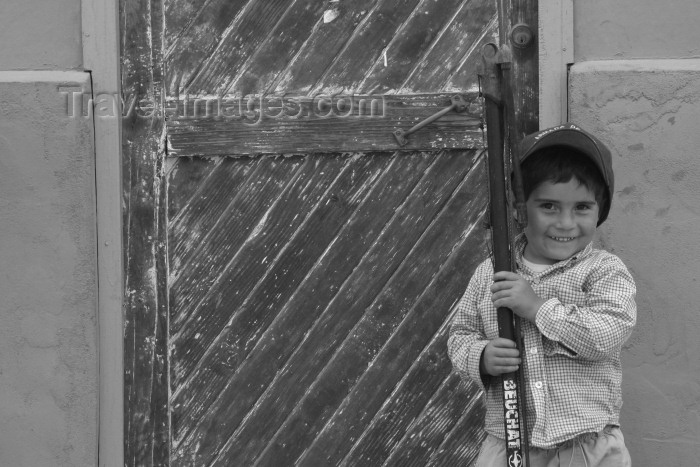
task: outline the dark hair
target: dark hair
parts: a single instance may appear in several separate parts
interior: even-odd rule
[[[606,204],[608,196],[604,179],[598,168],[588,156],[575,149],[565,146],[549,146],[528,156],[521,166],[525,199],[529,199],[532,192],[541,184],[546,181],[553,183],[567,183],[574,178],[594,194],[597,203],[601,211]]]

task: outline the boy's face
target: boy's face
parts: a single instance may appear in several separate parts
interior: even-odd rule
[[[552,264],[567,259],[583,249],[592,240],[595,233],[599,214],[599,208],[593,193],[573,177],[569,182],[561,183],[544,182],[534,189],[526,202],[528,219],[528,223],[524,230],[528,241],[524,253],[525,258],[532,262],[540,264]]]

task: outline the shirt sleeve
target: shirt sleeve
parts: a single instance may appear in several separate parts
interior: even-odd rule
[[[479,298],[486,273],[484,264],[482,264],[473,275],[464,294],[456,306],[453,320],[450,327],[448,342],[448,354],[456,371],[464,378],[472,379],[482,390],[486,390],[485,383],[490,379],[487,375],[483,380],[480,371],[480,363],[481,355],[488,341],[485,335],[481,317],[478,312],[478,304]]]
[[[633,279],[621,260],[614,255],[610,255],[602,260],[600,264],[593,270],[586,281],[585,306],[563,303],[557,298],[551,298],[543,304],[536,315],[535,324],[544,336],[560,345],[570,357],[594,361],[602,361],[619,351],[631,332],[636,322],[636,307],[635,300],[636,288]]]

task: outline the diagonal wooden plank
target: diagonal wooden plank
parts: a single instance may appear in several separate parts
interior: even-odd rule
[[[218,270],[212,271],[222,278],[212,285],[207,296],[193,312],[198,316],[215,315],[208,319],[206,326],[200,327],[196,325],[190,330],[184,330],[177,336],[172,336],[173,342],[180,346],[172,352],[173,359],[171,373],[173,387],[179,387],[182,380],[187,378],[210,348],[213,343],[220,339],[221,327],[245,300],[248,292],[253,290],[257,282],[266,275],[275,258],[284,248],[288,240],[302,224],[308,214],[320,202],[326,201],[327,192],[337,179],[344,167],[339,157],[307,156],[304,164],[297,172],[286,190],[282,192],[243,242],[235,247],[236,251],[222,272]],[[232,289],[233,300],[228,300],[225,292],[220,289]],[[222,313],[221,308],[230,310],[229,313]]]
[[[319,18],[318,25],[305,42],[302,48],[283,72],[279,74],[269,89],[272,93],[281,94],[286,92],[304,94],[308,93],[319,78],[333,61],[359,25],[368,17],[376,6],[377,0],[356,0],[352,2],[339,2],[329,9],[337,12],[337,17],[332,21],[326,22],[323,18]]]
[[[426,441],[423,434],[416,435],[416,424],[444,437],[445,441],[438,448],[435,442],[430,448],[432,458],[461,458],[475,453],[481,443],[478,437],[465,438],[459,430],[465,431],[470,426],[477,431],[481,429],[483,420],[481,397],[479,390],[473,385],[458,385],[459,377],[455,374],[450,374],[451,364],[446,355],[445,347],[447,336],[443,330],[423,352],[378,412],[344,459],[342,465],[347,466],[383,465],[392,455],[396,458],[396,452],[401,450],[403,440],[415,435],[422,441]],[[445,417],[443,421],[426,423],[422,414],[431,414],[435,411],[444,411],[443,405],[449,405],[448,411],[458,410],[456,415]],[[451,450],[455,445],[455,436],[462,445],[452,453],[442,452],[448,445]],[[446,386],[449,390],[449,396],[439,394]],[[428,450],[428,442],[422,448]]]
[[[363,467],[369,465],[402,467],[406,465],[429,465],[434,467],[471,465],[480,448],[483,437],[483,420],[485,413],[480,391],[474,385],[462,383],[456,373],[450,373],[451,366],[443,348],[439,350],[433,348],[420,357],[432,360],[429,366],[424,359],[418,366],[421,371],[411,373],[378,413],[370,426],[339,465],[346,467]],[[401,453],[406,441],[414,440],[421,445],[414,459],[408,459]],[[428,388],[421,389],[420,376],[428,376]],[[428,370],[427,366],[440,367],[441,371]],[[436,374],[445,378],[436,380]],[[425,435],[432,435],[433,442]]]
[[[179,216],[183,211],[183,207],[190,206],[194,198],[198,196],[209,177],[214,173],[216,169],[224,159],[222,158],[180,158],[170,157],[167,162],[172,165],[166,176],[168,195],[168,204],[167,208],[168,216],[168,228],[171,230],[173,225],[177,224]],[[169,246],[173,244],[172,240],[169,240]]]
[[[427,465],[429,459],[439,453],[444,439],[452,433],[455,425],[463,414],[470,418],[472,425],[479,426],[483,419],[480,413],[471,413],[472,409],[481,407],[480,391],[471,384],[466,392],[457,374],[451,372],[452,366],[445,352],[449,322],[444,325],[373,420],[372,424],[345,459],[343,465]],[[472,452],[478,449],[479,445],[471,442],[466,442]],[[405,454],[400,451],[415,448],[416,452]]]
[[[228,302],[237,302],[235,315],[224,329],[223,350],[229,353],[212,370],[227,372],[231,375],[249,350],[275,317],[278,311],[294,292],[307,273],[327,250],[339,231],[369,192],[376,186],[383,172],[392,159],[389,155],[373,155],[342,156],[344,170],[324,197],[310,212],[277,256],[269,262],[266,274],[244,295],[245,301],[236,296],[237,289],[226,289],[221,301],[223,307]],[[211,394],[182,391],[175,395],[173,405],[178,408],[177,419],[173,422],[177,452],[193,456],[202,464],[217,453],[221,443],[215,440],[221,437],[225,440],[238,423],[223,414],[230,410],[231,401],[227,400],[221,405],[217,402],[205,405],[199,403],[201,399],[209,400]],[[187,433],[199,426],[191,435]],[[233,394],[234,399],[243,395]]]
[[[443,382],[445,376],[449,374],[451,367],[450,363],[446,359],[444,346],[445,338],[438,338],[433,341],[430,346],[423,351],[412,368],[407,373],[361,435],[344,459],[343,465],[361,466],[366,465],[382,465],[389,457],[397,445],[403,438],[413,421],[420,417],[422,412]]]
[[[474,42],[470,46],[466,53],[463,57],[461,62],[446,80],[439,87],[443,89],[473,89],[478,82],[477,71],[482,59],[481,53],[485,45],[489,43],[497,43],[499,33],[498,26],[498,19],[495,15],[489,23],[485,25],[481,36]]]
[[[251,1],[242,12],[238,21],[226,30],[221,41],[208,59],[204,61],[194,77],[185,86],[186,92],[193,95],[205,95],[220,94],[223,89],[227,89],[239,71],[239,69],[271,33],[275,33],[277,24],[287,11],[294,0]]]
[[[377,296],[325,366],[260,456],[256,463],[266,465],[274,459],[281,460],[285,463],[292,463],[310,444],[353,387],[406,316],[430,309],[427,302],[434,298],[432,290],[424,294],[424,290],[436,280],[445,279],[438,273],[464,231],[463,224],[454,222],[454,219],[465,219],[465,223],[470,226],[477,222],[484,198],[478,195],[484,190],[477,181],[484,181],[479,170],[473,170],[463,178],[454,193],[442,193],[450,198],[415,244]],[[393,348],[393,353],[411,350],[400,345]],[[402,217],[410,219],[415,211],[407,209]],[[409,335],[417,332],[409,326],[402,329]],[[440,198],[443,204],[445,197],[435,193],[427,196]],[[433,333],[429,332],[422,338],[429,340]],[[412,351],[418,354],[423,344]],[[436,328],[444,321],[438,318]],[[381,390],[378,386],[372,391]]]
[[[482,425],[484,411],[478,391],[465,392],[458,375],[451,373],[445,380],[441,387],[427,403],[423,412],[412,424],[406,432],[403,438],[393,449],[390,456],[382,465],[400,467],[422,467],[430,464],[436,456],[450,428],[454,427],[461,414],[469,414],[473,431],[478,431]],[[474,458],[479,452],[480,446],[479,435],[476,439],[465,442],[465,447],[469,447],[469,457]],[[448,359],[443,356],[447,370],[450,366]]]
[[[303,161],[299,159],[276,159],[259,163],[240,187],[239,191],[219,219],[203,237],[192,241],[195,247],[186,251],[189,261],[183,260],[181,267],[183,272],[171,284],[171,311],[170,334],[174,344],[181,338],[189,339],[208,326],[211,320],[226,322],[227,317],[220,316],[226,311],[221,309],[215,316],[202,316],[197,313],[197,307],[211,292],[213,285],[222,280],[221,273],[235,255],[239,246],[245,241],[270,207],[293,179]],[[170,263],[178,264],[177,259]]]
[[[421,233],[429,224],[434,214],[472,165],[472,156],[457,152],[450,157],[443,153],[431,167],[393,217],[378,239],[372,243],[368,252],[311,328],[302,342],[257,402],[255,407],[222,451],[220,458],[246,464],[252,462],[273,436],[323,368],[354,325],[394,273]],[[413,215],[401,215],[411,211]]]
[[[221,328],[237,310],[236,303],[240,303],[259,278],[265,275],[270,253],[274,256],[277,243],[285,238],[270,238],[270,228],[278,223],[284,227],[279,234],[283,236],[293,231],[303,218],[289,208],[287,203],[307,199],[296,206],[302,210],[314,205],[337,175],[331,168],[315,180],[317,184],[308,184],[308,173],[318,170],[318,165],[326,165],[324,160],[306,157],[277,160],[264,160],[259,163],[258,177],[253,177],[256,194],[247,200],[245,196],[236,197],[237,209],[226,211],[221,222],[214,229],[214,233],[204,241],[195,261],[177,282],[177,288],[173,287],[174,292],[173,317],[175,324],[171,326],[171,341],[174,347],[171,353],[171,379],[174,386],[185,377],[219,333]],[[231,291],[240,302],[225,301],[225,290]],[[244,196],[249,193],[243,189]],[[266,179],[273,183],[265,183]]]
[[[199,17],[210,0],[163,0],[164,10],[164,20],[165,24],[164,33],[164,48],[167,54],[172,48],[176,46],[178,40],[189,31],[191,26]]]
[[[450,307],[463,293],[468,275],[475,267],[480,259],[474,252],[482,249],[486,237],[480,226],[481,218],[476,213],[463,223],[469,231],[455,248],[448,260],[373,361],[310,447],[299,461],[299,465],[320,465],[328,458],[343,458],[370,423],[377,412],[393,391],[406,391],[405,387],[414,384],[409,395],[403,394],[402,408],[396,408],[389,415],[401,414],[400,420],[410,420],[418,414],[409,412],[423,406],[427,400],[417,400],[431,393],[431,384],[441,380],[442,368],[435,363],[444,358],[445,337],[438,330],[445,322]],[[404,426],[393,429],[391,435],[400,434]],[[383,437],[376,434],[370,438],[376,443]],[[371,340],[365,336],[361,338],[363,343]],[[401,380],[401,389],[395,389]],[[371,463],[376,464],[380,460],[374,459]],[[428,349],[423,349],[429,341]],[[447,361],[447,373],[450,366]]]
[[[229,90],[225,94],[245,96],[252,94],[264,94],[268,92],[270,86],[300,50],[322,20],[324,10],[328,7],[328,3],[315,0],[297,0],[289,8],[253,55],[230,77],[231,83],[225,87]]]
[[[420,0],[380,0],[372,11],[362,22],[344,47],[337,55],[328,69],[319,77],[311,88],[311,93],[326,93],[353,92],[366,74],[379,57],[386,46],[390,43],[396,32],[404,26],[404,21],[411,17]]]
[[[179,216],[171,221],[169,231],[170,281],[176,291],[181,283],[180,274],[191,274],[191,263],[194,258],[201,258],[204,246],[209,244],[212,235],[220,224],[236,212],[235,206],[242,204],[241,197],[248,196],[251,200],[256,186],[261,181],[257,178],[260,174],[262,158],[244,158],[236,160],[229,158],[224,158],[211,175],[198,187],[197,191],[183,206]],[[168,203],[177,203],[179,196],[174,196]],[[175,299],[173,305],[179,302]],[[205,279],[202,275],[198,279]]]
[[[247,5],[256,0],[212,0],[205,3],[198,14],[175,39],[169,35],[165,37],[173,41],[166,44],[167,48],[164,58],[164,64],[167,70],[166,87],[170,95],[178,95],[184,92],[187,85],[192,80],[204,61],[213,53],[226,31],[235,27]],[[173,24],[166,23],[166,30],[172,29],[182,29],[182,20],[178,17],[171,14],[165,19]]]
[[[488,24],[497,13],[495,0],[471,0],[470,2],[463,4],[449,26],[434,43],[430,50],[408,75],[405,80],[399,87],[399,92],[406,93],[440,89],[461,63],[465,53],[469,51],[471,46],[483,36],[484,26]],[[468,74],[473,74],[474,82],[476,79],[476,70],[468,70]]]
[[[333,247],[326,250],[292,294],[280,296],[277,304],[270,304],[268,308],[280,308],[274,321],[257,342],[239,368],[221,368],[221,363],[230,361],[227,355],[229,348],[225,343],[235,339],[231,336],[226,335],[207,359],[196,370],[195,374],[180,390],[181,395],[189,397],[196,396],[199,406],[206,408],[221,391],[232,396],[231,400],[226,402],[227,420],[235,420],[238,413],[244,415],[291,354],[319,314],[336,293],[340,285],[355,268],[367,249],[361,246],[376,237],[435,157],[430,154],[415,153],[393,157],[391,165],[386,168],[382,177],[332,242]],[[298,240],[291,239],[290,245],[293,251],[308,236],[300,235]],[[176,405],[188,406],[192,403],[179,395],[175,396]],[[229,333],[240,332],[238,328],[228,327],[225,332]],[[271,269],[271,275],[277,274],[278,266]],[[261,304],[261,308],[266,306],[269,300]]]
[[[467,465],[471,465],[475,462],[485,435],[483,428],[483,421],[485,417],[485,408],[481,394],[473,383],[462,381],[458,388],[451,398],[462,399],[466,396],[469,402],[462,405],[462,413],[441,445],[428,461],[426,465],[430,467],[459,467]],[[449,378],[460,379],[456,373],[452,373]]]
[[[451,372],[451,363],[445,354],[446,332],[440,330],[427,347],[416,357],[420,349],[414,340],[399,341],[399,331],[393,336],[388,346],[390,350],[383,349],[382,353],[363,376],[310,447],[295,464],[301,466],[322,465],[331,461],[337,465],[337,459],[344,459],[343,465],[382,465],[409,429],[413,420],[420,419],[425,407],[444,413],[442,406],[453,401],[442,396],[432,407],[430,400],[442,384],[444,379]],[[422,449],[428,453],[439,451],[440,445],[435,440],[431,443],[426,436],[429,432],[438,440],[449,435],[452,424],[459,419],[448,410],[449,416],[441,416],[424,425],[424,429],[418,433]],[[410,328],[417,334],[425,324],[421,321],[411,323]],[[406,371],[404,360],[415,358],[414,365]],[[394,356],[397,361],[389,361],[389,356]],[[381,409],[375,413],[375,409],[382,404]],[[396,380],[401,378],[400,382],[394,387]]]
[[[461,5],[471,0],[451,0],[436,2],[432,0],[422,0],[412,14],[394,35],[390,43],[384,48],[382,53],[366,73],[361,82],[354,86],[348,86],[362,93],[390,93],[395,92],[405,80],[407,75],[417,65],[433,43],[442,34],[444,29],[450,26],[452,18],[459,10]],[[454,49],[455,54],[460,53],[459,49]]]

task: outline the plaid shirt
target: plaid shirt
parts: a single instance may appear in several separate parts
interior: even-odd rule
[[[527,241],[522,234],[516,240],[515,251],[519,274],[529,282],[536,294],[546,301],[537,312],[535,323],[521,320],[524,346],[521,350],[525,380],[526,416],[531,446],[546,449],[553,448],[582,434],[601,431],[607,425],[618,425],[621,405],[621,374],[620,351],[636,321],[635,286],[633,279],[620,259],[605,251],[596,249],[590,244],[577,254],[537,274],[523,265],[521,259]],[[448,352],[454,367],[462,377],[472,380],[484,391],[487,410],[485,428],[488,433],[504,440],[503,392],[498,378],[480,374],[479,365],[481,354],[489,340],[498,337],[496,311],[491,300],[490,286],[493,282],[493,265],[487,258],[476,270],[462,298],[456,305],[448,343]]]

